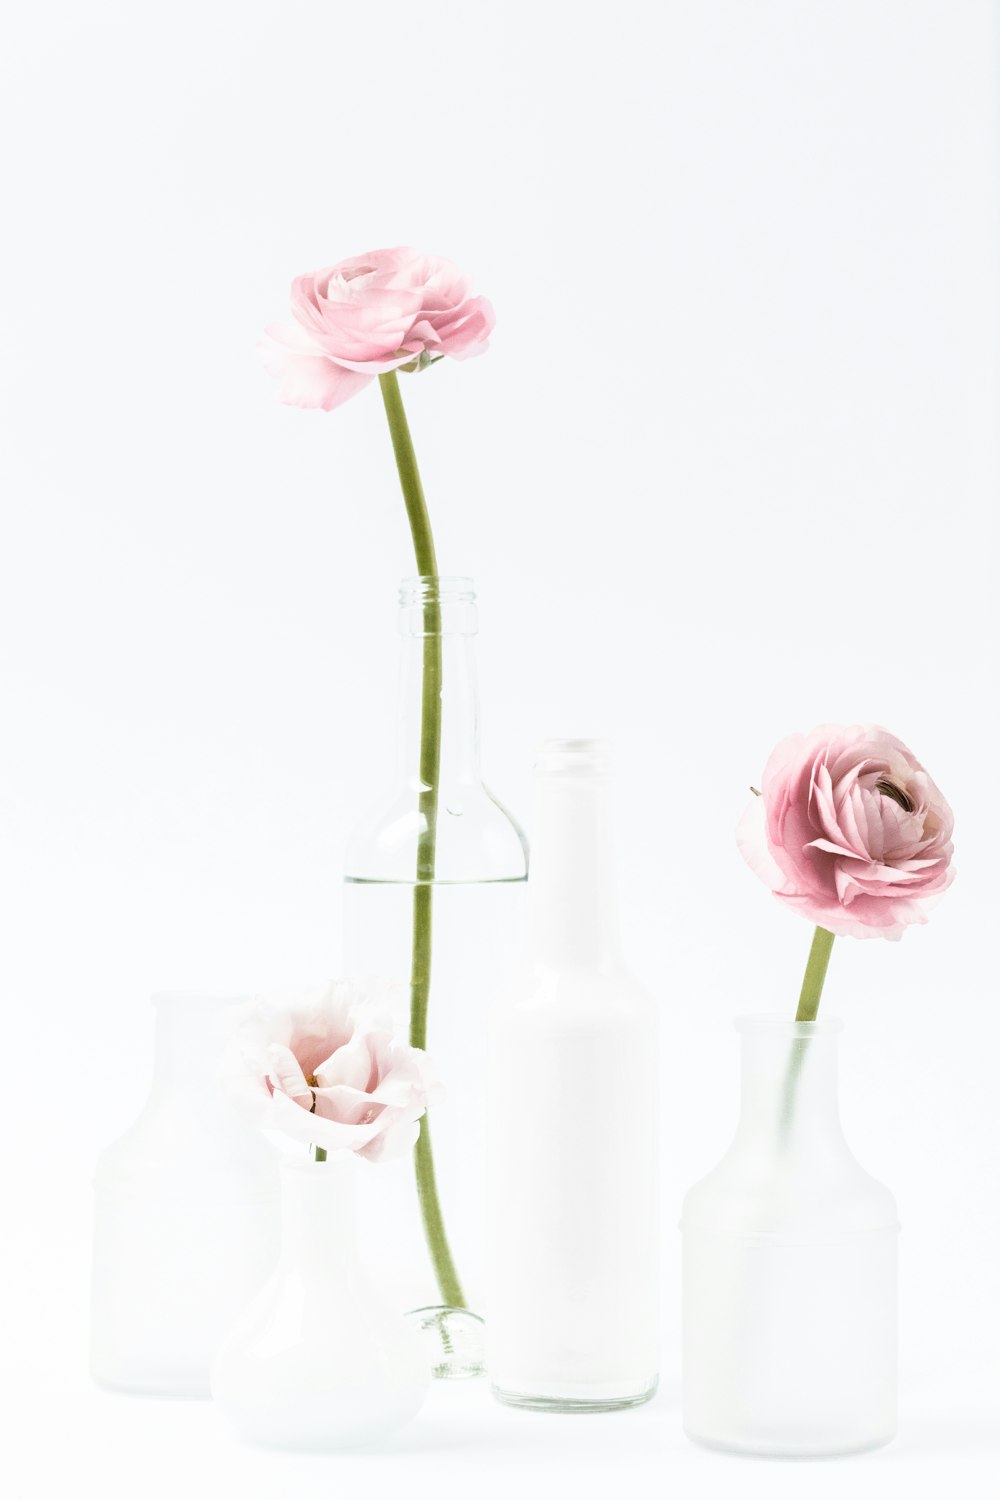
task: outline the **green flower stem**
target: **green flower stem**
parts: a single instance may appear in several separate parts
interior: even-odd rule
[[[814,933],[800,994],[795,1020],[799,1022],[815,1021],[817,1015],[835,935],[822,927],[817,927]]]
[[[795,1018],[796,1022],[810,1022],[816,1019],[835,935],[822,927],[816,927],[810,949]],[[797,1089],[807,1050],[807,1039],[798,1037],[793,1043],[785,1080],[785,1088],[781,1119],[781,1136],[786,1137],[791,1128]]]
[[[442,714],[442,655],[440,599],[437,590],[437,562],[430,520],[396,372],[392,371],[378,377],[412,536],[418,574],[433,583],[424,603],[424,619],[419,770],[421,786],[418,805],[421,816],[413,906],[411,980],[410,1045],[425,1049],[432,966],[433,884],[435,873]],[[426,1240],[443,1302],[454,1307],[467,1306],[449,1247],[438,1195],[428,1118],[424,1116],[414,1155],[416,1181]]]

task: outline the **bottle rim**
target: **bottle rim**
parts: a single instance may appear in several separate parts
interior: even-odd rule
[[[406,608],[434,603],[445,604],[476,603],[475,585],[472,578],[462,575],[417,575],[403,578],[399,585],[398,595],[400,606]]]
[[[533,768],[535,775],[544,777],[609,776],[613,770],[613,746],[609,740],[601,738],[553,738],[543,741],[536,751]]]
[[[815,1036],[835,1036],[843,1030],[844,1022],[838,1016],[808,1021],[797,1021],[775,1013],[754,1013],[737,1017],[734,1021],[735,1028],[742,1036],[757,1035],[774,1035],[796,1038]]]

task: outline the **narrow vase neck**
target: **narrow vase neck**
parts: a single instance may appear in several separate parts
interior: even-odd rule
[[[611,970],[621,963],[611,795],[612,788],[607,747],[596,741],[551,741],[542,749],[535,767],[535,812],[529,884],[530,907],[529,940],[532,959],[546,966]]]
[[[298,1156],[283,1159],[281,1169],[282,1213],[282,1257],[286,1264],[296,1265],[304,1271],[316,1271],[328,1275],[333,1274],[338,1265],[354,1257],[356,1230],[356,1162],[351,1158],[320,1161]]]
[[[796,1022],[773,1017],[747,1017],[737,1022],[742,1044],[741,1113],[739,1131],[741,1136],[776,1135],[807,1150],[818,1141],[842,1142],[838,1098],[838,1043],[841,1026],[838,1021]]]
[[[478,630],[474,586],[469,578],[418,578],[404,581],[400,589],[399,629],[401,640],[398,723],[399,771],[402,780],[420,789],[419,774],[424,674],[428,650],[439,650],[441,659],[441,754],[439,787],[480,783],[479,702],[474,639]]]

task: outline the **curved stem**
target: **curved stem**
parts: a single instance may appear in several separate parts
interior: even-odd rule
[[[395,370],[378,377],[412,536],[418,574],[431,582],[424,603],[419,774],[421,786],[418,803],[421,827],[418,836],[412,924],[410,1045],[426,1049],[433,948],[433,883],[435,875],[441,744],[442,647],[440,601],[437,586],[437,562],[430,519]],[[417,1187],[425,1235],[442,1299],[447,1305],[465,1308],[466,1304],[449,1246],[438,1195],[428,1119],[424,1116],[414,1155]]]
[[[415,1163],[417,1187],[426,1238],[431,1254],[442,1300],[447,1307],[463,1308],[467,1305],[449,1247],[438,1195],[428,1117],[426,1113],[420,1123],[420,1131],[415,1148]]]
[[[437,577],[437,561],[430,521],[418,467],[396,373],[392,371],[378,377],[392,442],[401,487],[412,534],[418,574],[423,577]]]

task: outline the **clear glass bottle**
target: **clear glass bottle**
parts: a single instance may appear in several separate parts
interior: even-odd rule
[[[449,1314],[429,1256],[411,1161],[389,1162],[361,1178],[364,1251],[397,1307],[416,1313],[426,1329],[433,1372],[442,1377],[481,1373],[485,1240],[485,1084],[488,1005],[519,947],[527,873],[527,845],[520,827],[483,783],[480,761],[479,710],[475,655],[477,614],[473,582],[465,578],[414,578],[403,581],[399,593],[401,648],[397,773],[390,795],[357,828],[348,847],[345,881],[345,959],[348,974],[396,980],[400,988],[399,1028],[406,1035],[412,966],[415,902],[429,904],[432,925],[431,974],[426,1043],[444,1088],[427,1121],[444,1230],[470,1317]],[[418,879],[421,833],[427,828],[427,782],[421,775],[423,683],[429,636],[436,637],[441,677],[441,741],[433,880]]]
[[[892,1194],[863,1170],[849,1149],[840,1126],[837,1093],[838,1020],[798,1023],[764,1015],[737,1021],[742,1041],[742,1108],[735,1139],[721,1163],[686,1195],[683,1212],[683,1398],[685,1431],[706,1446],[746,1453],[798,1457],[842,1454],[873,1448],[891,1440],[896,1425],[896,1312],[897,1210]]]
[[[487,1327],[488,1371],[495,1396],[508,1404],[548,1411],[596,1411],[636,1405],[652,1397],[658,1375],[658,1283],[656,1145],[656,1032],[654,1003],[625,968],[618,931],[609,749],[602,741],[548,741],[535,760],[535,798],[527,948],[523,966],[493,1008],[490,1057],[490,1317]]]
[[[165,1396],[208,1396],[210,1362],[226,1326],[270,1272],[277,1258],[280,1226],[278,1151],[237,1116],[219,1084],[218,1071],[238,999],[162,993],[154,997],[156,1020],[153,1082],[145,1107],[130,1129],[102,1153],[96,1172],[92,1286],[91,1369],[97,1382],[116,1390]]]

